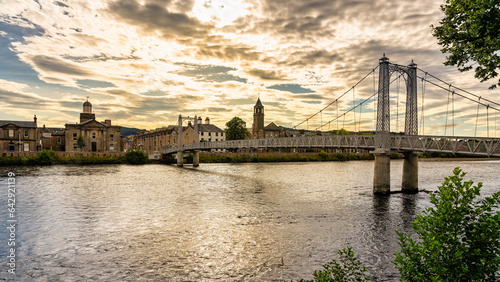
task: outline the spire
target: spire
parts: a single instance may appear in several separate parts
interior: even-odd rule
[[[255,107],[263,107],[263,106],[260,100],[260,94],[259,97],[256,103]]]

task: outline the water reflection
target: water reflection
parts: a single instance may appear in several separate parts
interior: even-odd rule
[[[2,172],[15,170],[18,175],[18,193],[20,209],[19,250],[19,280],[121,280],[125,281],[146,280],[190,281],[197,280],[238,280],[261,281],[312,278],[312,272],[336,256],[337,250],[351,245],[377,280],[397,280],[397,273],[391,263],[393,253],[398,250],[395,229],[410,232],[415,215],[429,205],[429,194],[406,195],[398,194],[387,197],[373,197],[372,192],[373,162],[345,162],[339,163],[235,164],[203,165],[198,169],[156,165],[140,166],[72,166],[0,168]],[[422,172],[421,187],[429,190],[436,182],[435,175],[449,176],[443,165],[423,162],[419,166]],[[485,180],[496,183],[495,174],[500,164],[481,165],[481,177],[491,177]],[[402,163],[392,162],[396,180]],[[6,228],[1,228],[0,240],[7,238]],[[0,209],[0,218],[6,218],[6,209]],[[0,257],[5,258],[6,248],[0,248]],[[3,269],[0,278],[9,278]],[[430,177],[425,177],[428,171],[434,172]],[[5,178],[0,178],[0,185],[4,185]],[[493,187],[486,195],[499,187]]]

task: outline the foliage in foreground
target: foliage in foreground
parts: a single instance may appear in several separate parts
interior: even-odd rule
[[[438,187],[438,191],[431,194],[431,202],[435,207],[428,208],[421,214],[417,215],[417,219],[411,224],[420,240],[413,240],[410,235],[397,231],[402,252],[395,254],[396,258],[393,263],[400,272],[402,280],[407,281],[494,281],[500,277],[500,212],[493,210],[500,206],[500,192],[479,201],[475,201],[476,197],[480,195],[481,183],[474,187],[472,181],[463,182],[463,177],[467,174],[457,167],[454,171],[454,176],[446,177],[442,186]]]
[[[395,254],[396,258],[393,262],[400,273],[402,281],[499,281],[500,275],[500,211],[500,191],[482,200],[475,200],[480,195],[481,183],[474,187],[472,181],[463,182],[463,178],[467,174],[458,167],[453,170],[453,175],[445,178],[443,185],[438,187],[438,191],[431,194],[431,203],[435,206],[426,209],[423,213],[418,215],[412,226],[419,238],[415,241],[410,235],[396,231],[401,248],[401,252]],[[365,268],[361,266],[361,262],[355,257],[351,247],[338,252],[340,256],[340,263],[334,260],[324,265],[324,270],[314,272],[314,281],[365,281],[369,279]]]
[[[351,246],[338,251],[339,259],[340,263],[334,259],[323,266],[323,270],[318,270],[313,272],[314,279],[309,281],[333,282],[334,281],[338,282],[361,281],[369,281],[373,280],[367,275],[366,267],[362,266],[362,262],[355,256]]]
[[[144,151],[137,149],[133,149],[128,151],[127,151],[125,155],[125,161],[129,164],[144,164],[148,163],[149,160],[148,157]]]

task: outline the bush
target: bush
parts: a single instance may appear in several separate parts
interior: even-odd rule
[[[476,197],[480,195],[481,182],[476,186],[472,186],[472,181],[463,182],[463,177],[467,174],[458,167],[454,169],[454,175],[446,178],[442,186],[438,187],[438,192],[431,194],[431,202],[434,206],[423,211],[411,225],[419,237],[418,241],[413,240],[410,235],[396,231],[399,236],[399,243],[401,247],[401,252],[395,254],[396,258],[393,262],[401,274],[402,281],[498,281],[500,268],[500,212],[493,209],[500,207],[500,191],[480,201],[475,201]]]
[[[318,153],[319,157],[323,160],[325,160],[329,159],[329,154],[322,150],[323,151],[320,151],[319,155]]]
[[[126,152],[125,157],[125,161],[129,164],[144,164],[148,163],[149,160],[148,157],[144,151],[137,149],[133,149]]]
[[[310,281],[319,281],[323,282],[336,281],[371,281],[372,279],[366,274],[367,272],[366,268],[362,265],[361,261],[355,256],[351,246],[338,251],[340,263],[339,263],[334,259],[330,262],[323,265],[323,270],[318,271],[314,271],[314,279]]]
[[[38,154],[38,164],[43,165],[51,165],[55,163],[55,155],[53,150],[49,150],[45,149]]]

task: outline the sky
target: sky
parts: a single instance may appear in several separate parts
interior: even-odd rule
[[[67,123],[78,122],[83,102],[89,99],[98,120],[111,119],[114,125],[150,129],[177,123],[178,115],[209,117],[211,122],[224,129],[225,123],[235,116],[241,117],[251,127],[255,102],[259,96],[265,108],[265,121],[291,128],[335,100],[376,67],[383,53],[394,63],[407,65],[413,60],[422,69],[458,87],[494,101],[498,90],[489,90],[490,82],[480,83],[472,72],[460,73],[452,66],[443,66],[447,54],[441,53],[437,40],[432,35],[431,25],[437,25],[443,16],[439,6],[445,1],[432,0],[408,1],[367,0],[128,0],[118,1],[96,0],[91,1],[53,0],[0,0],[0,120],[31,120],[37,114],[39,126],[62,127]],[[424,118],[419,120],[425,134],[451,132],[463,135],[495,136],[498,128],[494,112],[457,98],[451,107],[447,94],[429,84],[419,95],[419,111],[424,97]],[[375,72],[337,104],[299,126],[308,130],[334,118],[339,107],[341,112],[374,94]],[[333,129],[337,126],[364,130],[373,129],[374,104],[372,99],[343,119],[335,121],[322,129]],[[396,82],[391,85],[391,130],[402,129],[404,108],[404,80],[393,75]],[[445,116],[453,105],[454,115]],[[476,118],[481,126],[475,128]]]

